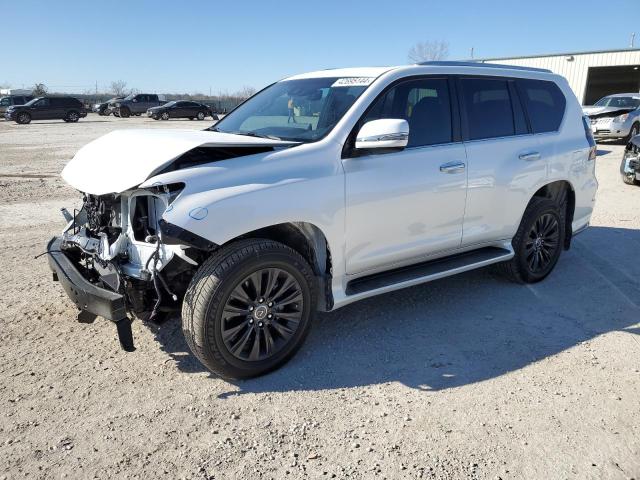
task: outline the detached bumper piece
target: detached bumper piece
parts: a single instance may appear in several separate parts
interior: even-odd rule
[[[48,242],[47,249],[49,265],[53,273],[54,280],[59,281],[66,293],[79,309],[78,320],[83,323],[91,323],[99,316],[115,322],[120,343],[125,351],[135,351],[131,327],[131,320],[127,316],[125,299],[123,295],[97,286],[88,281],[76,268],[73,263],[61,249],[62,240],[58,237],[54,237]]]

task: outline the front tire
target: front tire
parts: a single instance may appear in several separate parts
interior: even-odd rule
[[[529,204],[524,214],[517,232],[512,241],[512,245],[515,253],[514,257],[509,261],[497,264],[498,271],[515,283],[535,283],[541,281],[549,275],[557,263],[564,245],[566,230],[565,224],[566,218],[566,203],[559,204],[548,198],[534,197]]]
[[[120,108],[118,112],[119,113],[119,117],[123,118],[127,118],[130,117],[131,113],[129,109],[125,107],[126,108]]]
[[[22,112],[17,115],[16,119],[16,123],[21,124],[29,124],[31,121],[31,117],[29,113],[26,112]]]
[[[64,119],[66,122],[73,123],[78,122],[78,121],[80,117],[77,111],[71,111],[69,112],[68,112]]]
[[[302,256],[287,246],[274,241],[262,239],[249,239],[236,242],[222,248],[202,265],[192,280],[185,296],[182,309],[183,333],[193,353],[211,371],[225,378],[251,378],[274,370],[288,361],[301,346],[309,332],[316,307],[316,292],[315,279],[311,268]]]
[[[167,121],[165,120],[169,120],[169,113],[167,112],[163,112],[161,115],[161,119]]]

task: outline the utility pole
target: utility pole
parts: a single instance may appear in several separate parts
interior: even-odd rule
[[[634,48],[635,34],[635,32],[634,31],[631,35],[630,46],[630,48]]]
[[[471,47],[470,54],[470,58],[473,59],[474,59],[474,47]]]
[[[97,81],[96,79],[95,86],[95,93],[97,97],[98,94],[98,86]]]

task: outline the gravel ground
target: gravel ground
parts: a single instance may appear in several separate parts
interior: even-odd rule
[[[640,187],[625,186],[618,176],[621,145],[600,144],[597,171],[600,187],[591,229],[577,237],[547,281],[531,286],[512,285],[481,270],[367,300],[319,317],[305,346],[286,367],[256,380],[230,383],[209,375],[189,352],[176,319],[159,326],[134,322],[137,352],[127,354],[118,349],[114,324],[99,320],[90,325],[75,323],[75,311],[58,284],[53,283],[44,257],[33,259],[63,224],[58,209],[79,199],[57,176],[75,150],[92,139],[117,128],[203,128],[208,122],[105,118],[92,115],[76,124],[37,121],[26,127],[0,121],[0,283],[5,289],[0,299],[0,478],[331,478],[565,478],[640,479]]]

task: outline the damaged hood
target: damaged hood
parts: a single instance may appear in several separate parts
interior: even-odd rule
[[[590,117],[611,116],[615,116],[630,112],[636,108],[628,107],[613,107],[591,106],[583,106],[583,113]]]
[[[80,191],[96,195],[121,192],[137,186],[187,152],[198,147],[272,147],[294,145],[290,142],[208,131],[153,129],[145,130],[140,129],[115,131],[101,137],[82,147],[65,167],[61,175],[68,184]]]

